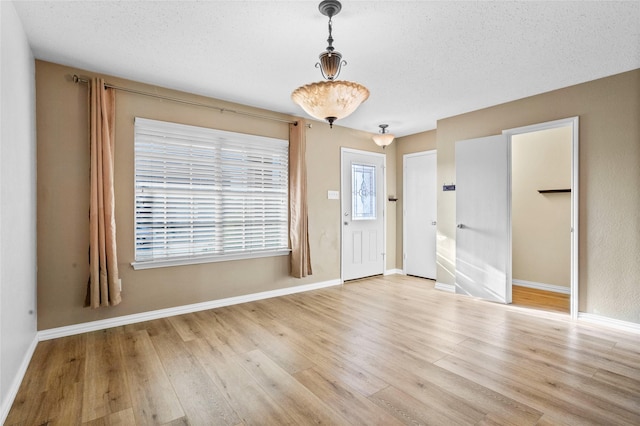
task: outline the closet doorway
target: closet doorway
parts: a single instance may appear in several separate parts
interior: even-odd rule
[[[511,217],[512,301],[514,305],[577,315],[577,181],[578,117],[503,131],[508,138],[511,164]]]

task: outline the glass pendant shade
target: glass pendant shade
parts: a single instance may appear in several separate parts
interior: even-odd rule
[[[388,146],[392,143],[394,139],[394,135],[389,133],[383,133],[385,134],[380,133],[382,134],[377,134],[372,137],[374,142],[379,146],[384,147]]]
[[[319,67],[324,78],[328,80],[333,80],[337,78],[343,65],[342,56],[339,52],[335,51],[329,51],[327,50],[319,55],[320,62],[315,67]]]
[[[373,135],[372,138],[376,144],[384,149],[384,148],[392,143],[395,137],[393,134],[387,132],[388,124],[380,124],[380,133]]]
[[[308,84],[300,87],[293,92],[291,96],[293,101],[300,106],[311,116],[317,119],[328,121],[331,127],[334,121],[348,116],[355,111],[360,104],[368,99],[369,95],[369,91],[366,87],[354,82],[339,80],[329,80]]]

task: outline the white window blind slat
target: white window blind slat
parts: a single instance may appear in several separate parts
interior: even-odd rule
[[[139,118],[135,118],[135,262],[151,262],[176,259],[225,257],[231,254],[284,250],[288,249],[288,141]]]

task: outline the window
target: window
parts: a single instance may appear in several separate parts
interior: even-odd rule
[[[352,172],[352,220],[376,220],[376,193],[375,170],[375,166],[358,164],[353,163],[351,166]]]
[[[288,254],[288,141],[152,120],[136,117],[135,122],[135,260],[134,269],[284,254]]]

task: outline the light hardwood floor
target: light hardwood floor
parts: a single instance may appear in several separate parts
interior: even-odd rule
[[[495,304],[434,290],[432,281],[402,276],[388,276],[354,282],[343,286],[152,321],[39,343],[5,425],[241,425],[324,424],[545,425],[640,425],[640,335],[574,323],[564,315]]]
[[[544,310],[568,313],[570,312],[570,295],[525,287],[522,286],[512,285],[512,302],[514,305]]]

